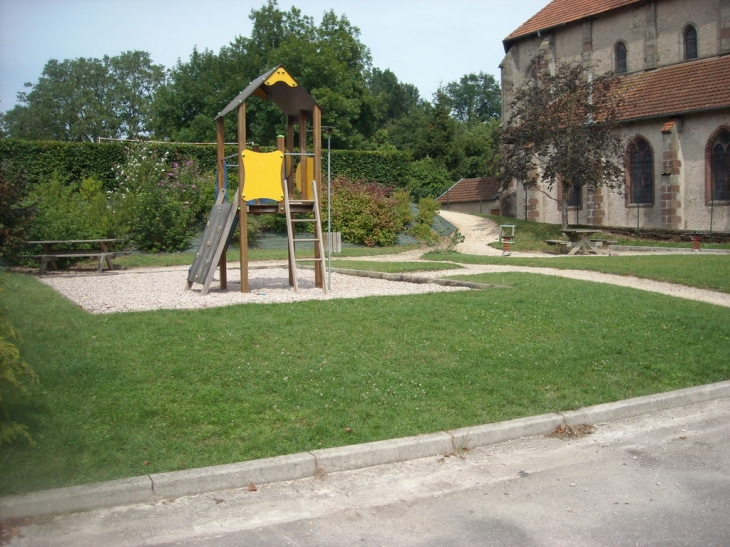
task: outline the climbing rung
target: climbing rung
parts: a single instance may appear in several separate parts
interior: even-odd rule
[[[320,262],[324,259],[320,258],[298,258],[294,260],[297,262]]]
[[[293,223],[298,222],[309,222],[313,223],[316,222],[316,219],[314,218],[310,219],[291,219],[292,224]]]
[[[320,240],[317,238],[312,239],[308,238],[292,238],[295,243],[302,242],[317,242]]]

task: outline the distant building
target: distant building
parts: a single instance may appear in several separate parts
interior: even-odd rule
[[[730,0],[555,0],[504,39],[505,57],[501,65],[503,110],[509,105],[514,90],[534,79],[539,70],[553,70],[558,62],[582,62],[596,74],[611,71],[621,74],[628,90],[622,115],[623,133],[629,140],[625,156],[625,195],[610,192],[606,189],[585,187],[570,203],[569,222],[579,224],[685,230],[709,230],[730,232]],[[561,223],[557,187],[548,197],[544,188],[525,189],[514,184],[503,193],[503,212],[541,222]]]
[[[499,195],[501,183],[497,178],[466,178],[460,180],[441,195],[437,199],[442,209],[468,213],[491,214],[500,214],[500,206]]]

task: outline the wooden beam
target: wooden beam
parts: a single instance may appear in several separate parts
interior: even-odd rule
[[[305,111],[301,111],[299,118],[299,149],[301,166],[300,172],[301,178],[300,183],[302,199],[307,200],[312,199],[308,181],[306,181],[307,165],[309,159],[304,155],[307,151],[307,115]]]
[[[223,192],[226,185],[225,177],[226,171],[224,167],[225,161],[225,151],[224,118],[218,118],[216,121],[216,143],[218,174],[217,179],[218,195]],[[224,248],[219,261],[220,281],[220,286],[223,291],[227,289],[226,250]]]

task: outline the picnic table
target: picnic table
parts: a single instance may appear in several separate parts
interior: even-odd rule
[[[592,251],[596,254],[605,254],[596,244],[599,240],[591,238],[602,230],[597,229],[575,228],[567,228],[562,230],[561,230],[569,240],[571,242],[572,246],[568,254],[573,256],[579,252],[583,254],[588,254]]]
[[[56,261],[62,258],[74,258],[81,257],[98,258],[97,273],[102,272],[105,262],[109,269],[113,269],[112,259],[117,256],[130,254],[132,251],[116,251],[111,249],[115,244],[125,242],[125,239],[108,239],[66,240],[53,240],[31,241],[26,242],[27,245],[40,245],[43,253],[26,256],[40,261],[40,273],[44,274],[48,264],[57,270]]]

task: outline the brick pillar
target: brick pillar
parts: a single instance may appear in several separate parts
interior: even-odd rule
[[[644,68],[651,68],[656,66],[658,62],[657,47],[656,41],[657,33],[656,2],[652,1],[646,5],[646,19],[644,45]]]
[[[662,130],[662,140],[663,144],[660,194],[661,222],[662,228],[669,229],[681,229],[682,225],[681,178],[680,180],[682,163],[680,159],[680,148],[678,124],[673,120],[665,124]]]
[[[720,4],[719,47],[720,53],[726,53],[730,52],[730,0],[720,0]]]
[[[598,187],[588,191],[586,197],[587,218],[586,221],[588,225],[597,226],[602,226],[604,223],[606,215],[604,197],[602,192],[602,188]]]

